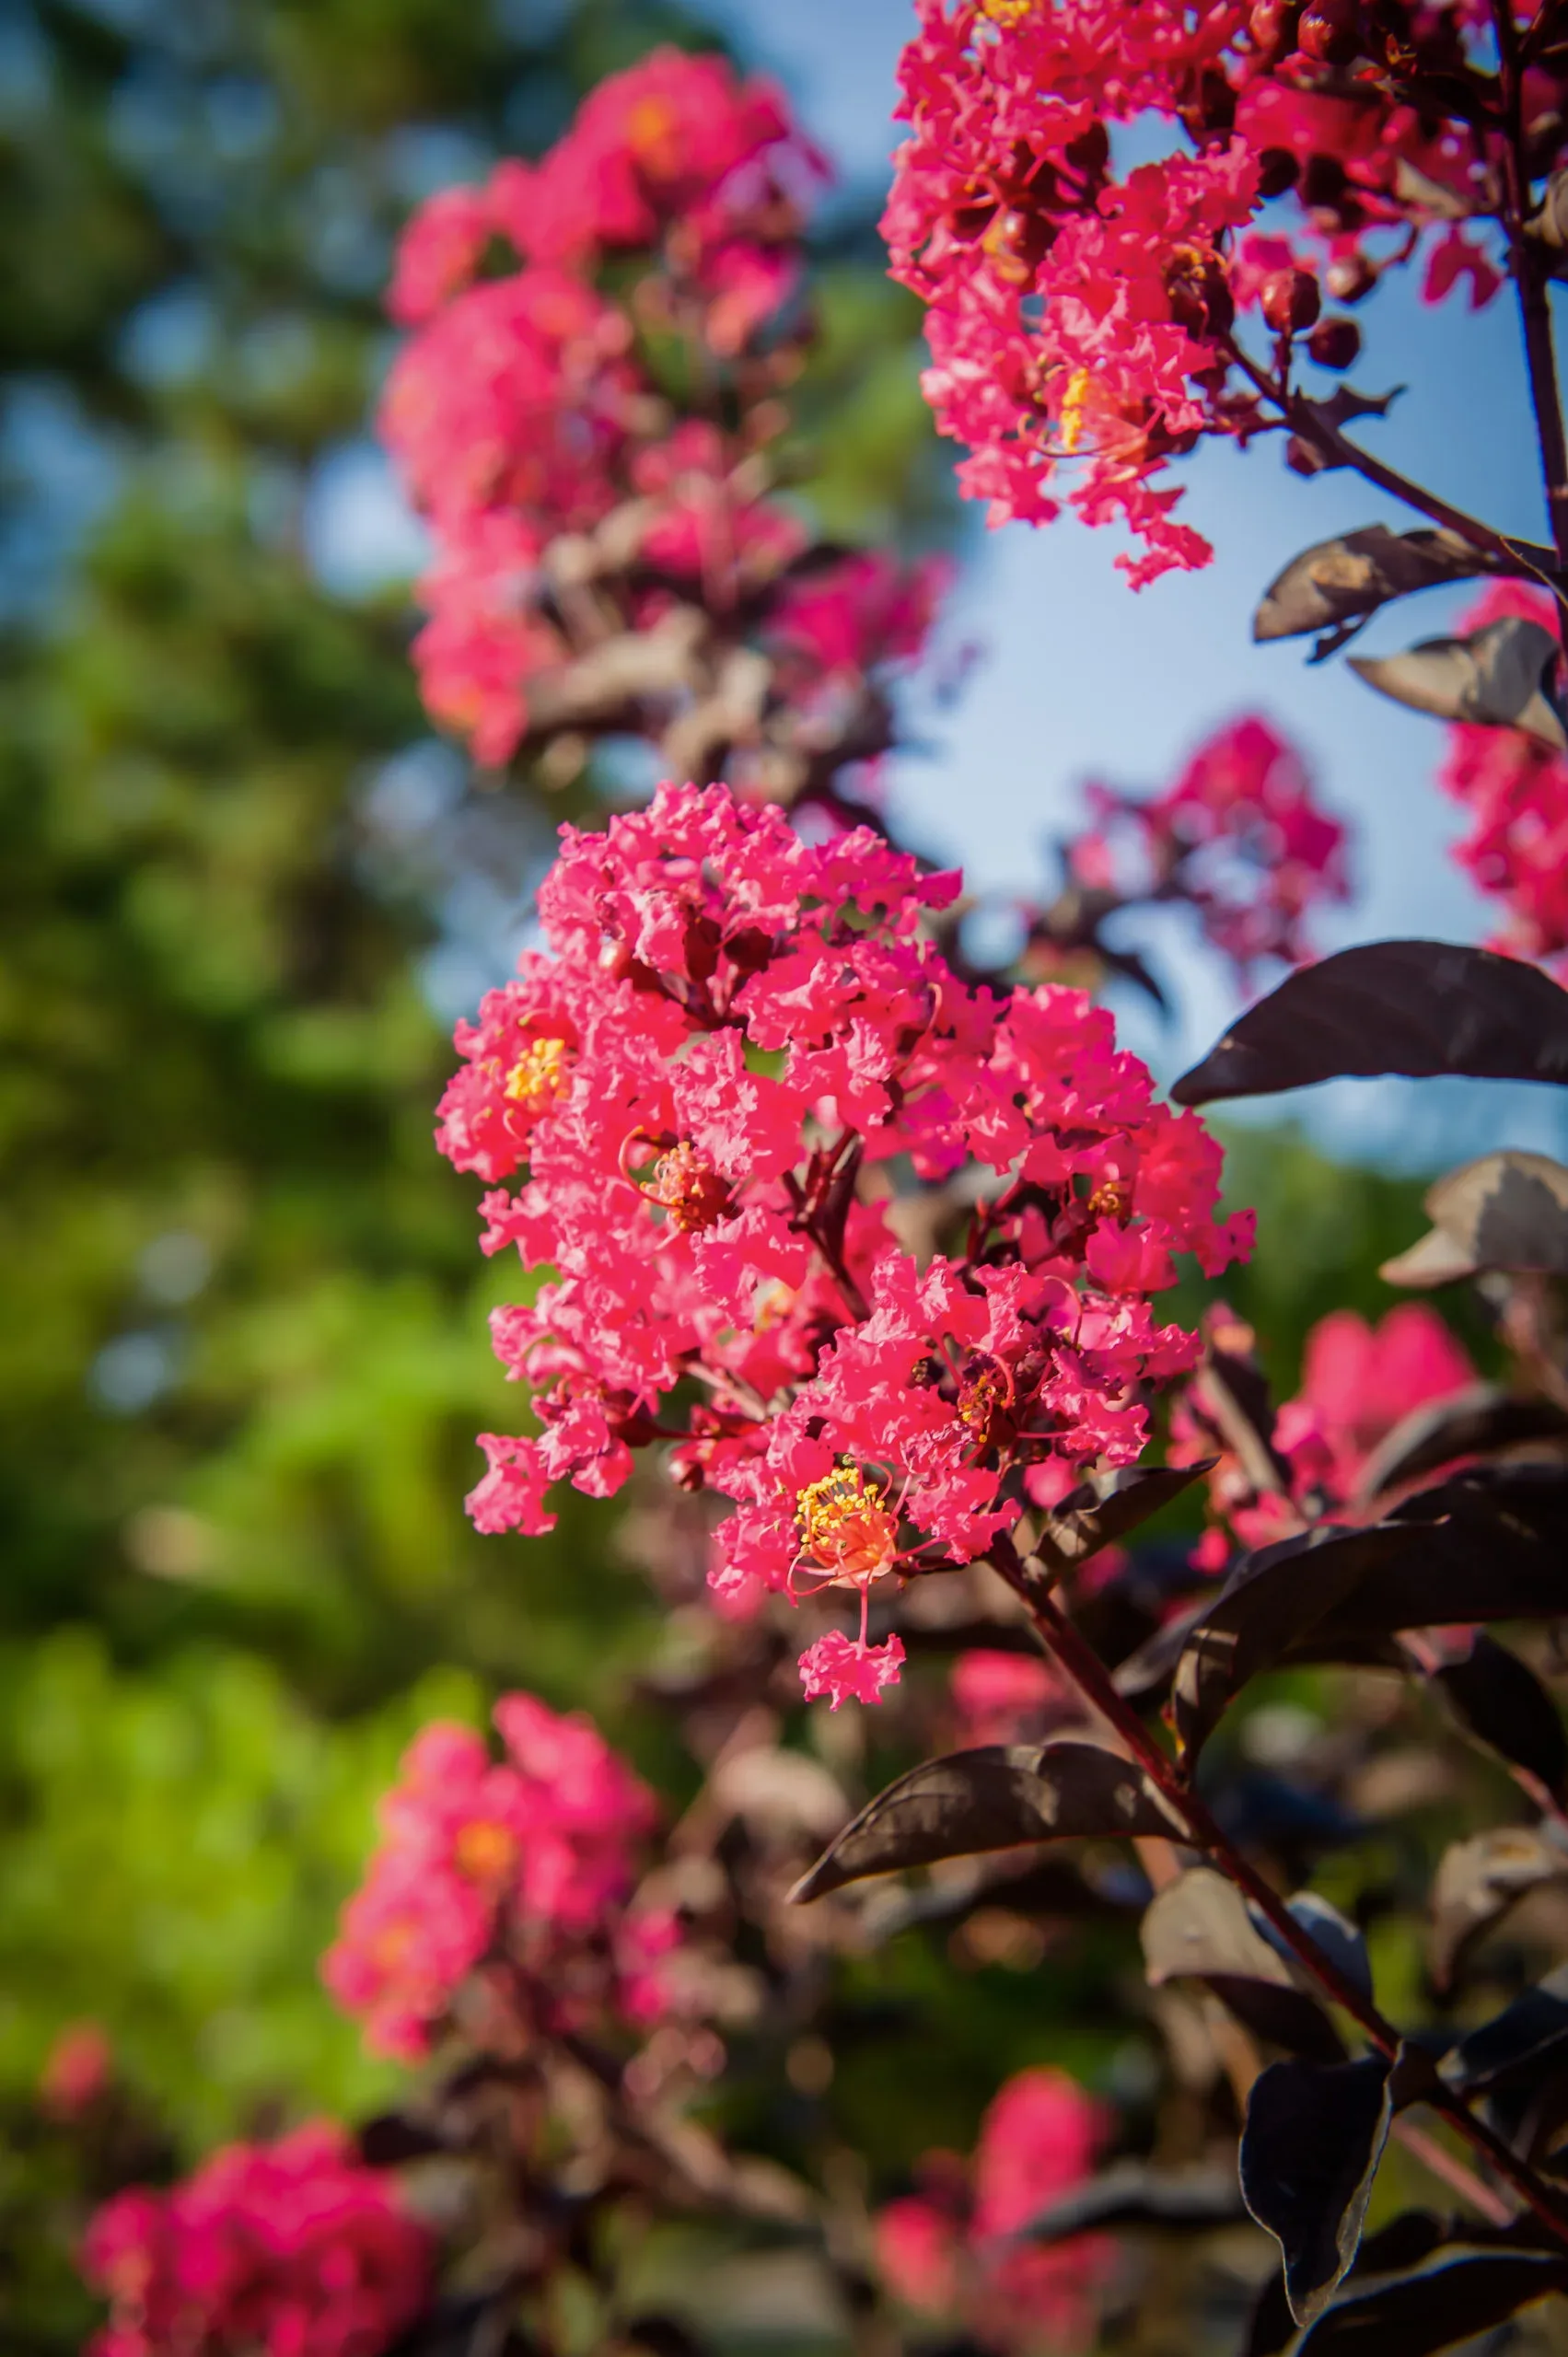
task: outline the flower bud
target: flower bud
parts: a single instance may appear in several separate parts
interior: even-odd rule
[[[1361,333],[1355,322],[1348,318],[1337,317],[1320,320],[1309,336],[1307,347],[1311,358],[1321,366],[1337,370],[1349,368],[1358,356],[1361,347]]]
[[[1261,151],[1258,158],[1260,172],[1260,193],[1265,200],[1278,197],[1295,186],[1300,175],[1299,160],[1290,149],[1271,146]]]
[[[1320,152],[1309,155],[1303,171],[1300,185],[1301,201],[1309,207],[1337,205],[1344,196],[1349,184],[1348,176],[1342,164],[1334,156]]]
[[[1303,9],[1297,27],[1297,47],[1302,52],[1318,62],[1333,66],[1347,65],[1363,52],[1361,12],[1356,0],[1313,0]]]
[[[1353,254],[1335,260],[1330,264],[1324,277],[1329,295],[1337,301],[1351,304],[1361,302],[1376,284],[1378,273],[1371,262],[1363,255]]]
[[[1295,47],[1295,30],[1299,11],[1298,0],[1258,0],[1250,12],[1249,29],[1251,40],[1261,55],[1270,59],[1291,52]]]
[[[1172,319],[1191,334],[1211,338],[1226,334],[1234,321],[1235,303],[1223,264],[1215,257],[1188,249],[1176,254],[1165,271],[1165,285]]]
[[[1299,270],[1285,270],[1273,273],[1262,283],[1260,307],[1265,322],[1278,334],[1293,334],[1310,328],[1318,319],[1321,302],[1318,282],[1311,273]]]

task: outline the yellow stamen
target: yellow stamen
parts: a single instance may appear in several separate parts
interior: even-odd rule
[[[1007,29],[1015,27],[1025,19],[1033,10],[1036,0],[981,0],[981,13],[993,21]]]
[[[857,1581],[871,1579],[892,1568],[898,1554],[898,1518],[885,1509],[886,1489],[866,1481],[859,1468],[845,1464],[801,1491],[796,1506],[805,1550],[835,1577]]]
[[[1092,383],[1090,373],[1086,368],[1078,368],[1071,374],[1057,423],[1062,448],[1068,454],[1075,453],[1083,439],[1087,398]]]
[[[571,1055],[565,1040],[547,1035],[531,1040],[507,1075],[504,1092],[508,1100],[518,1104],[529,1114],[540,1114],[556,1102],[569,1086]]]

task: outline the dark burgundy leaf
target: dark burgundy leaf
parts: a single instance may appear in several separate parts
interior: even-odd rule
[[[1287,1910],[1345,1979],[1370,1999],[1373,1992],[1372,1970],[1363,1933],[1337,1909],[1310,1889],[1296,1892],[1286,1903]],[[1280,1933],[1259,1913],[1254,1918],[1260,1933],[1288,1963],[1293,1956]]]
[[[1452,1623],[1558,1617],[1568,1609],[1568,1467],[1531,1463],[1477,1467],[1400,1503],[1388,1520],[1422,1526],[1419,1544],[1407,1554],[1379,1564],[1310,1630],[1288,1656],[1293,1662],[1364,1661],[1376,1655],[1376,1643],[1396,1631]]]
[[[1204,1060],[1176,1083],[1171,1097],[1184,1107],[1286,1090],[1341,1076],[1464,1074],[1568,1084],[1568,995],[1539,969],[1482,950],[1423,940],[1396,940],[1353,947],[1295,972],[1241,1016]]]
[[[1492,1385],[1478,1384],[1411,1411],[1397,1423],[1362,1466],[1358,1493],[1364,1503],[1463,1457],[1480,1456],[1536,1442],[1568,1438],[1568,1414],[1548,1399],[1518,1398]]]
[[[1115,2165],[1058,2200],[1017,2228],[1009,2240],[1055,2244],[1086,2232],[1130,2225],[1169,2229],[1184,2234],[1231,2225],[1247,2216],[1235,2171],[1195,2167],[1179,2170],[1157,2168],[1139,2160],[1125,2160]]]
[[[1204,1983],[1257,2040],[1313,2062],[1330,2063],[1346,2060],[1344,2046],[1323,2006],[1304,1990],[1221,1974],[1206,1975]]]
[[[1562,1967],[1523,1994],[1491,2021],[1471,2031],[1453,2048],[1439,2065],[1442,2078],[1457,2092],[1470,2097],[1527,2081],[1534,2084],[1550,2073],[1568,2065],[1568,1967]]]
[[[1568,2288],[1568,2256],[1553,2250],[1492,2248],[1458,2241],[1443,2245],[1411,2271],[1379,2276],[1357,2272],[1336,2294],[1327,2308],[1292,2345],[1290,2357],[1424,2357],[1481,2334],[1535,2301]]]
[[[361,2157],[369,2167],[389,2168],[446,2151],[446,2141],[428,2125],[394,2112],[377,2116],[361,2126],[356,2136]]]
[[[1083,1562],[1149,1519],[1210,1469],[1215,1460],[1209,1458],[1186,1466],[1130,1467],[1080,1483],[1046,1519],[1044,1530],[1034,1551],[1048,1567],[1059,1573]]]
[[[1295,1970],[1260,1933],[1238,1890],[1224,1874],[1201,1864],[1186,1871],[1158,1892],[1145,1912],[1141,1928],[1146,1979],[1152,1987],[1178,1978],[1238,1977],[1281,1987],[1295,1986]]]
[[[1251,1348],[1226,1348],[1211,1331],[1206,1337],[1204,1360],[1192,1383],[1197,1402],[1223,1436],[1256,1490],[1290,1494],[1292,1474],[1274,1443],[1275,1412],[1267,1378]]]
[[[1506,1762],[1528,1771],[1553,1799],[1562,1799],[1568,1785],[1568,1736],[1556,1703],[1526,1663],[1483,1632],[1476,1633],[1465,1656],[1439,1666],[1431,1679],[1466,1731]]]
[[[1235,1696],[1254,1677],[1276,1666],[1336,1607],[1343,1603],[1368,1576],[1411,1549],[1417,1534],[1401,1524],[1387,1523],[1349,1530],[1326,1526],[1243,1557],[1207,1611],[1190,1633],[1178,1665],[1172,1692],[1172,1718],[1184,1756],[1192,1760]]]
[[[1094,1744],[1063,1741],[1038,1747],[986,1747],[926,1762],[899,1778],[854,1818],[789,1895],[797,1901],[808,1901],[862,1877],[957,1856],[1066,1838],[1152,1835],[1179,1838],[1184,1830],[1146,1775],[1127,1759]]]
[[[1371,2187],[1392,2117],[1388,2061],[1380,2056],[1322,2066],[1295,2059],[1272,2063],[1252,2086],[1239,2153],[1241,2190],[1249,2212],[1281,2245],[1287,2300],[1297,2323],[1308,2324],[1321,2312],[1354,2258]]]
[[[1555,751],[1568,750],[1568,737],[1551,691],[1560,644],[1555,633],[1539,622],[1509,615],[1466,636],[1436,638],[1387,658],[1349,657],[1350,668],[1375,690],[1405,705],[1449,722],[1516,728]]]
[[[1427,1191],[1423,1205],[1435,1231],[1385,1265],[1381,1272],[1389,1282],[1426,1287],[1491,1270],[1568,1273],[1568,1168],[1547,1155],[1504,1150],[1484,1155],[1444,1176]]]
[[[1145,1913],[1141,1932],[1148,1982],[1155,1987],[1173,1979],[1201,1979],[1253,2035],[1289,2051],[1323,2062],[1343,2060],[1343,2046],[1304,1975],[1225,1875],[1206,1866],[1191,1867],[1156,1895]]]
[[[1568,1876],[1568,1856],[1534,1828],[1498,1828],[1450,1846],[1442,1856],[1433,1886],[1429,1967],[1435,1985],[1446,1990],[1465,1950],[1494,1925],[1533,1887]]]
[[[1143,1701],[1166,1687],[1191,1634],[1202,1622],[1212,1605],[1212,1595],[1204,1596],[1176,1619],[1160,1626],[1114,1669],[1113,1679],[1117,1691],[1133,1701]]]
[[[1404,2272],[1422,2264],[1445,2241],[1446,2223],[1428,2212],[1406,2212],[1376,2233],[1364,2236],[1348,2281],[1353,2283],[1365,2275]],[[1271,2275],[1255,2305],[1243,2357],[1275,2357],[1295,2340],[1297,2328],[1289,2309],[1282,2275]]]
[[[1492,559],[1448,530],[1425,528],[1397,535],[1381,525],[1374,525],[1315,545],[1297,555],[1270,585],[1254,616],[1252,638],[1260,643],[1326,629],[1368,615],[1388,600],[1430,586],[1494,572]]]

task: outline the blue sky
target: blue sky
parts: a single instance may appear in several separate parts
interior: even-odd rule
[[[1324,800],[1353,826],[1356,901],[1320,924],[1324,946],[1405,933],[1472,940],[1491,930],[1492,915],[1446,853],[1460,815],[1433,787],[1442,729],[1375,696],[1339,661],[1308,670],[1298,642],[1255,649],[1249,626],[1259,594],[1291,554],[1310,542],[1375,520],[1405,529],[1423,520],[1349,473],[1297,478],[1267,442],[1249,451],[1202,448],[1182,470],[1190,488],[1181,514],[1215,543],[1214,566],[1132,593],[1114,568],[1116,540],[1064,518],[1048,528],[975,532],[951,630],[983,650],[959,704],[932,720],[935,757],[900,764],[898,806],[929,847],[962,858],[977,883],[1016,889],[1044,840],[1074,825],[1085,774],[1149,789],[1167,781],[1190,746],[1225,715],[1257,707],[1283,724],[1309,756]],[[1546,530],[1515,313],[1506,294],[1477,317],[1457,303],[1425,308],[1408,278],[1383,286],[1359,313],[1366,344],[1353,378],[1370,392],[1408,385],[1390,419],[1364,425],[1365,440],[1418,480],[1505,529],[1542,538]],[[892,120],[897,57],[913,18],[909,0],[729,1],[714,10],[756,56],[787,81],[813,131],[855,184],[878,185],[900,132]],[[1312,1094],[1311,1125],[1338,1144],[1417,1161],[1499,1143],[1565,1142],[1552,1095],[1533,1089],[1351,1084]],[[1165,1037],[1131,1004],[1121,1008],[1129,1035],[1167,1074],[1204,1049],[1235,1007],[1227,977],[1180,933],[1167,940],[1183,1016]],[[1461,588],[1400,603],[1373,621],[1357,651],[1381,653],[1447,629],[1473,591]]]

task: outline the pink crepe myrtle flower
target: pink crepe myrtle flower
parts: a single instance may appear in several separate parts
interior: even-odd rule
[[[494,1716],[506,1750],[499,1762],[474,1731],[438,1721],[423,1730],[405,1756],[399,1781],[380,1803],[382,1839],[361,1887],[344,1907],[339,1937],[323,1960],[322,1978],[340,2004],[363,2019],[371,2049],[411,2061],[423,2057],[471,1976],[494,1969],[514,2026],[574,2024],[605,2012],[641,2026],[661,2011],[659,1960],[679,1935],[668,1920],[651,1921],[632,1900],[639,1844],[654,1823],[653,1797],[582,1714],[559,1715],[528,1694],[513,1693],[498,1701]]]
[[[1301,963],[1311,954],[1307,921],[1315,906],[1349,898],[1345,828],[1318,804],[1308,771],[1298,750],[1262,716],[1249,714],[1225,725],[1201,743],[1172,785],[1158,795],[1141,800],[1093,782],[1086,791],[1092,830],[1067,847],[1068,870],[1086,888],[1113,890],[1125,900],[1186,901],[1195,909],[1207,939],[1233,962],[1245,987],[1260,959]]]
[[[1460,723],[1451,726],[1438,783],[1468,813],[1469,830],[1454,848],[1454,855],[1479,889],[1501,904],[1504,921],[1492,946],[1509,954],[1542,960],[1561,971],[1568,952],[1568,757],[1519,729]],[[1551,598],[1519,583],[1492,586],[1463,616],[1458,627],[1467,634],[1511,616],[1537,621],[1554,632],[1558,624]]]
[[[928,2154],[915,2173],[923,2189],[884,2207],[875,2223],[880,2272],[896,2298],[916,2312],[958,2319],[982,2346],[1001,2352],[1039,2349],[1070,2351],[1086,2348],[1094,2338],[1098,2290],[1107,2271],[1112,2247],[1104,2236],[1086,2235],[1050,2247],[1032,2247],[1022,2237],[1030,2221],[1087,2177],[1109,2131],[1109,2115],[1067,2073],[1040,2067],[1019,2073],[1002,2088],[985,2115],[972,2159],[967,2165],[950,2154]]]
[[[110,2302],[109,2320],[88,2344],[89,2357],[378,2357],[422,2312],[431,2287],[433,2253],[428,2231],[401,2205],[393,2181],[359,2163],[343,2131],[325,2121],[305,2125],[271,2145],[235,2145],[213,2154],[192,2177],[163,2191],[135,2187],[114,2197],[92,2218],[83,2244],[83,2273]]]
[[[1209,543],[1171,514],[1181,491],[1164,481],[1170,463],[1202,435],[1247,440],[1265,420],[1254,387],[1234,362],[1230,338],[1237,311],[1260,304],[1269,329],[1281,327],[1270,282],[1281,265],[1363,292],[1389,262],[1378,233],[1404,232],[1401,261],[1425,247],[1428,300],[1465,279],[1478,302],[1495,290],[1493,251],[1458,216],[1488,213],[1487,157],[1469,122],[1402,103],[1396,84],[1412,69],[1452,76],[1485,31],[1473,11],[1433,6],[1412,16],[1393,77],[1373,23],[1365,69],[1330,68],[1295,46],[1293,12],[1281,9],[1278,42],[1246,0],[1144,0],[1132,11],[1109,0],[918,0],[918,28],[900,62],[901,115],[910,124],[883,225],[894,273],[925,301],[932,363],[923,382],[940,431],[966,446],[959,487],[987,504],[991,520],[1049,521],[1065,495],[1087,522],[1123,522],[1142,547],[1117,561],[1135,585],[1210,561]],[[1171,150],[1118,177],[1108,127],[1136,121],[1145,132],[1165,123]],[[1295,238],[1260,238],[1250,226],[1269,199],[1286,199],[1300,226]],[[1556,84],[1530,99],[1548,136]],[[1316,317],[1315,291],[1299,325]]]
[[[1313,1327],[1306,1343],[1301,1393],[1280,1411],[1281,1446],[1307,1470],[1318,1473],[1332,1495],[1343,1499],[1353,1493],[1365,1461],[1379,1443],[1408,1413],[1474,1384],[1477,1376],[1468,1354],[1437,1313],[1423,1302],[1393,1306],[1375,1327],[1348,1308],[1331,1312]]]
[[[54,2119],[72,2121],[92,2107],[110,2086],[114,2066],[113,2048],[106,2031],[98,2022],[88,2019],[64,2024],[49,2049],[37,2085],[41,2108]]]
[[[1019,1743],[1042,1736],[1052,1705],[1061,1703],[1066,1692],[1059,1671],[1038,1655],[973,1646],[956,1655],[949,1671],[948,1689],[958,1724],[958,1741],[962,1747]]]
[[[824,1642],[807,1658],[813,1690],[877,1693],[897,1674],[897,1653],[865,1648],[870,1588],[978,1557],[1018,1518],[1027,1472],[1134,1460],[1148,1436],[1147,1390],[1193,1364],[1195,1339],[1155,1317],[1147,1295],[1173,1283],[1180,1252],[1214,1273],[1250,1248],[1250,1215],[1218,1216],[1220,1154],[1199,1120],[1156,1103],[1147,1070],[1116,1046],[1112,1018],[1077,992],[1047,986],[999,995],[961,981],[924,928],[958,889],[863,829],[808,842],[774,807],[743,805],[726,788],[668,785],[597,834],[568,828],[537,900],[546,943],[457,1035],[464,1063],[441,1102],[438,1144],[486,1181],[484,1249],[508,1247],[551,1273],[530,1300],[494,1312],[492,1334],[507,1372],[528,1385],[540,1434],[483,1436],[490,1469],[470,1501],[481,1527],[548,1528],[548,1488],[561,1479],[600,1497],[622,1486],[639,1446],[671,1440],[676,1478],[731,1498],[738,1510],[719,1530],[713,1580],[717,1591],[845,1589],[859,1606],[854,1661]],[[971,1159],[992,1174],[966,1260],[940,1254],[918,1271],[856,1178],[899,1157],[937,1180]],[[703,1399],[674,1423],[671,1394],[695,1374]]]

